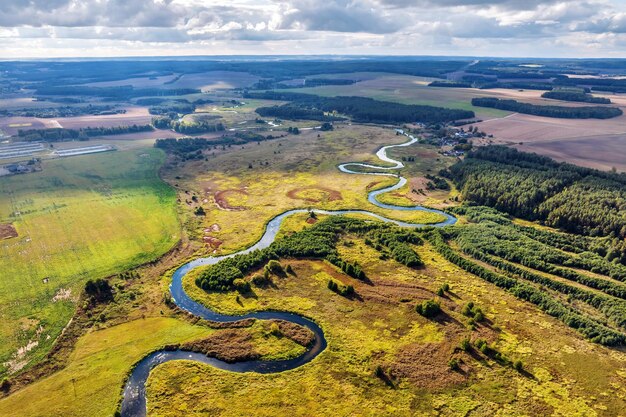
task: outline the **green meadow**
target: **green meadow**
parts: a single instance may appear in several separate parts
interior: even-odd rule
[[[157,149],[146,148],[135,150],[44,161],[43,172],[2,178],[0,182],[0,223],[12,223],[19,233],[18,237],[0,241],[0,360],[2,373],[18,370],[43,357],[74,313],[76,301],[84,284],[88,279],[108,276],[128,269],[156,258],[171,248],[179,240],[180,228],[176,215],[176,199],[174,191],[158,178],[157,171],[164,159],[164,154]]]

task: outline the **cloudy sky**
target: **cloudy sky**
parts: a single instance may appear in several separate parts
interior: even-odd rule
[[[597,57],[626,57],[626,0],[576,0],[572,1],[510,0],[501,1],[487,0],[227,0],[0,0],[0,58],[47,57],[266,54],[362,54]]]

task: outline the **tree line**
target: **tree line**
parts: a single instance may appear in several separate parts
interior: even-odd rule
[[[616,117],[623,114],[622,110],[616,107],[591,106],[579,107],[553,106],[536,105],[528,103],[524,103],[509,99],[500,99],[493,97],[482,97],[478,98],[473,98],[471,102],[474,106],[493,108],[527,114],[546,117],[561,118],[586,119],[588,118],[605,119]]]
[[[295,112],[297,108],[329,113],[337,113],[349,116],[353,121],[367,123],[404,123],[411,122],[434,123],[450,122],[456,120],[473,118],[475,114],[471,111],[420,105],[410,105],[398,103],[381,101],[364,97],[324,97],[300,93],[268,91],[269,92],[249,92],[244,95],[249,98],[290,101],[291,103],[279,106]],[[261,108],[264,113],[267,108]],[[273,107],[274,111],[280,111]]]
[[[19,130],[17,136],[24,141],[32,141],[55,142],[79,140],[80,141],[85,141],[92,137],[114,135],[128,134],[142,132],[151,131],[155,129],[150,125],[133,125],[129,126],[103,127],[90,128],[90,127],[78,129],[55,128],[43,129]]]
[[[583,92],[567,91],[551,91],[543,93],[541,97],[546,98],[565,101],[584,102],[588,103],[601,104],[611,104],[611,100],[607,98],[601,97],[595,97],[589,94]]]

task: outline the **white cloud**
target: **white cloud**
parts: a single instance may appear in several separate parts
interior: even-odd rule
[[[249,53],[434,54],[493,55],[536,54],[540,51],[547,56],[575,56],[589,53],[613,55],[625,54],[620,35],[626,33],[626,8],[621,0],[388,0],[34,0],[0,1],[0,37],[11,42],[0,51],[0,57],[56,55],[107,55],[114,51],[125,51],[125,55],[165,53],[185,54],[204,53]]]

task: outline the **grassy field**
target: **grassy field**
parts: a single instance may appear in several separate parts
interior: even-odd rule
[[[337,164],[350,161],[380,163],[374,154],[380,146],[405,141],[391,130],[372,127],[342,125],[333,132],[305,131],[298,136],[265,142],[247,144],[243,148],[211,151],[206,154],[208,159],[171,164],[165,172],[165,179],[179,190],[179,198],[186,209],[188,229],[192,231],[191,237],[200,241],[208,234],[222,242],[221,251],[228,252],[246,247],[255,242],[261,235],[266,222],[276,215],[293,208],[364,209],[402,220],[434,224],[442,219],[440,215],[423,212],[395,212],[378,208],[367,202],[367,191],[395,183],[395,179],[365,175],[351,175],[339,172]],[[417,159],[410,169],[417,174],[453,161],[442,157],[441,161],[433,163],[427,158]],[[202,218],[190,214],[198,206],[202,206],[206,213]],[[430,155],[434,151],[425,145],[419,145],[421,152]]]
[[[391,261],[380,261],[377,253],[357,238],[346,236],[349,245],[339,245],[343,258],[360,262],[372,282],[366,283],[349,278],[328,264],[317,261],[282,260],[283,265],[291,265],[297,275],[285,278],[273,277],[273,286],[254,289],[252,295],[237,299],[235,293],[205,293],[197,288],[190,276],[184,284],[192,296],[220,311],[232,313],[269,309],[296,311],[321,323],[330,347],[311,363],[295,370],[273,375],[227,373],[196,363],[170,363],[155,369],[149,380],[149,414],[160,416],[190,415],[329,416],[333,415],[386,416],[442,415],[446,416],[485,415],[508,416],[541,415],[568,416],[618,416],[625,408],[626,354],[586,342],[561,323],[448,263],[427,245],[415,248],[426,262],[426,268],[413,270]],[[457,347],[464,338],[486,340],[509,360],[522,360],[525,371],[521,373],[475,351],[466,354]],[[417,303],[430,298],[438,299],[445,313],[432,321],[420,316],[412,308]],[[472,330],[460,310],[469,301],[476,303],[486,313],[487,321]],[[342,297],[325,288],[330,278],[354,286],[357,296],[352,299]],[[286,232],[307,227],[304,216],[296,216],[286,223]],[[450,294],[440,298],[434,293],[445,282],[451,286]],[[389,385],[374,373],[379,365],[390,378]],[[452,358],[459,360],[461,368],[458,372],[450,369],[447,362]]]
[[[173,246],[180,236],[180,229],[176,216],[175,193],[157,177],[156,172],[165,156],[153,147],[96,155],[44,161],[44,172],[0,179],[0,223],[12,223],[19,233],[18,237],[0,242],[0,353],[3,371],[16,370],[42,357],[73,314],[76,300],[86,280],[111,275],[156,258]]]

